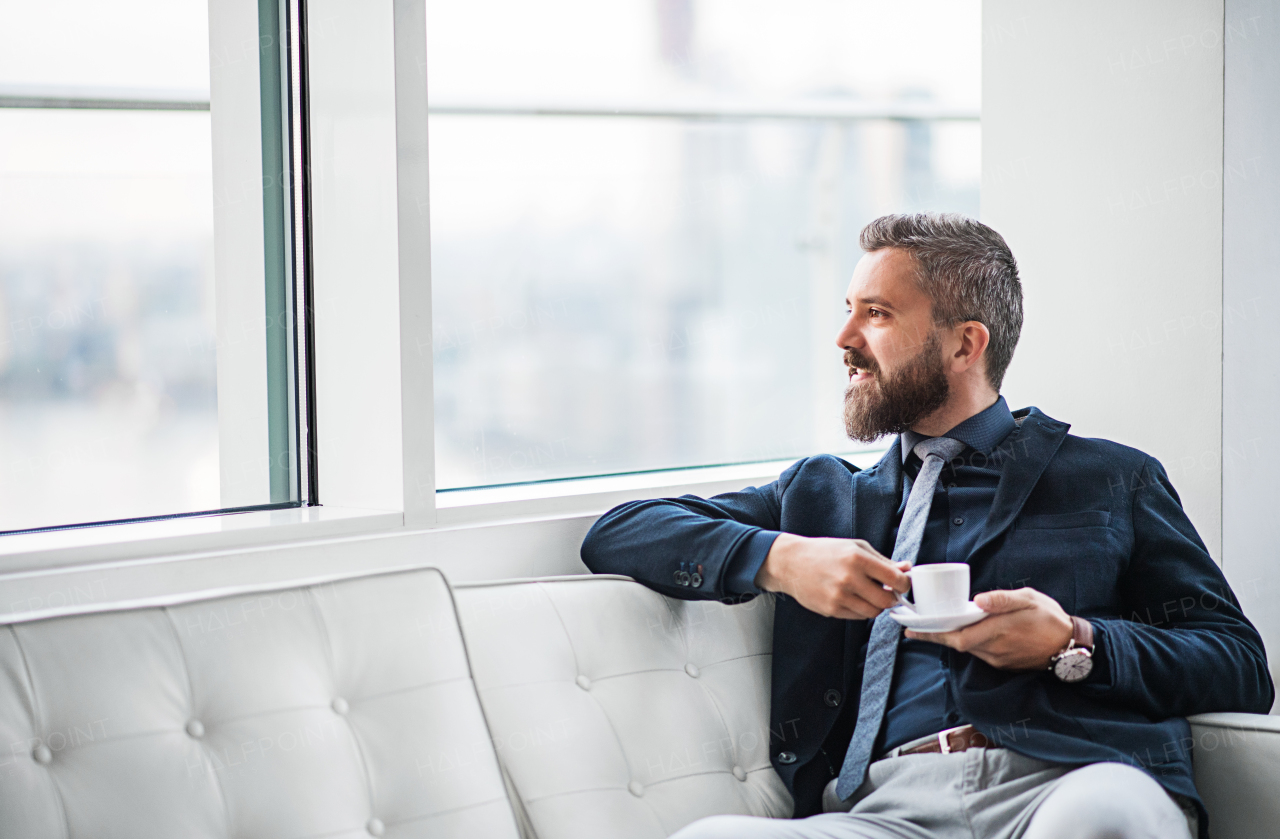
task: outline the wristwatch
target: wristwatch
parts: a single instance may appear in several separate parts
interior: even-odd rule
[[[1092,655],[1094,647],[1092,624],[1082,618],[1071,616],[1073,628],[1072,636],[1066,647],[1051,658],[1049,668],[1059,680],[1065,683],[1076,683],[1088,677],[1093,667]]]

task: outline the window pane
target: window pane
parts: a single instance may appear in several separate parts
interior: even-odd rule
[[[47,4],[0,1],[0,218],[0,531],[210,510],[229,506],[219,426],[219,356],[228,334],[215,317],[220,286],[215,268],[214,127],[210,112],[210,17],[205,0],[120,0]],[[255,255],[258,310],[245,312],[244,340],[269,345],[261,310],[273,278],[283,280],[283,255],[266,250],[272,239],[269,210],[265,233],[261,176],[264,145],[255,80],[249,110],[255,117],[247,144],[258,151],[247,205],[257,213],[256,239],[239,244]],[[231,502],[237,506],[273,502],[264,441],[261,460],[241,470],[253,476]],[[100,107],[100,99],[180,101],[186,110]],[[258,11],[249,4],[247,38],[257,43]],[[221,200],[235,202],[235,192],[220,189]],[[58,106],[65,99],[79,100],[80,108]],[[268,380],[265,356],[257,378]],[[268,440],[266,421],[255,436]],[[267,414],[265,385],[259,413]]]
[[[0,109],[0,191],[0,302],[5,339],[0,346],[0,529],[11,529],[217,508],[219,501],[208,114]]]
[[[677,0],[525,4],[498,0],[463,4],[428,1],[432,173],[431,190],[438,486],[448,488],[787,457],[853,448],[842,434],[839,409],[846,378],[833,338],[843,315],[843,289],[858,257],[857,231],[881,213],[933,208],[977,214],[980,152],[978,3],[708,2]]]
[[[55,2],[29,2],[25,0],[1,0],[0,11],[0,84],[13,85],[126,88],[202,92],[207,96],[209,88],[209,27],[207,3],[202,0],[59,0]]]

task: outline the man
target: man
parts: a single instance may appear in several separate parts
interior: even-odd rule
[[[1022,329],[1022,297],[1015,259],[1000,234],[961,215],[882,216],[861,231],[863,251],[847,293],[848,318],[836,339],[849,370],[844,419],[851,439],[898,435],[878,465],[863,471],[825,454],[795,463],[774,483],[705,500],[690,496],[622,505],[599,519],[582,546],[582,558],[594,572],[625,574],[673,597],[736,599],[771,591],[775,597],[771,719],[773,764],[794,796],[797,821],[719,815],[679,831],[679,838],[998,839],[1207,836],[1207,819],[1193,784],[1188,715],[1210,711],[1269,712],[1274,696],[1263,645],[1193,527],[1159,462],[1130,447],[1068,435],[1068,426],[1031,407],[1012,414],[998,391]],[[982,621],[934,636],[901,630],[887,611],[910,588],[910,564],[967,562]]]

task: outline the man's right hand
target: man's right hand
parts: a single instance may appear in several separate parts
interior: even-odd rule
[[[809,538],[783,532],[774,542],[755,579],[756,586],[767,591],[786,593],[807,609],[824,616],[846,619],[869,619],[898,603],[893,593],[884,589],[885,584],[904,594],[910,587],[910,577],[863,539]]]

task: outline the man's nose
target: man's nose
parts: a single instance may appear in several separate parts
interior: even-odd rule
[[[852,316],[850,316],[836,335],[836,345],[842,350],[851,348],[862,349],[863,343],[860,332]]]

